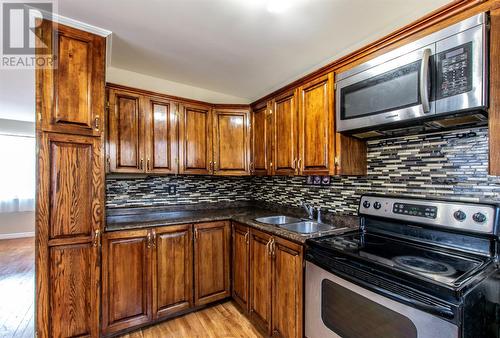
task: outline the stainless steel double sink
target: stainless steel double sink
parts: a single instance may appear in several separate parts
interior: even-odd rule
[[[293,217],[281,215],[272,216],[256,218],[255,221],[266,224],[274,225],[286,230],[287,230],[301,234],[308,234],[320,232],[327,231],[335,229],[335,227],[333,226],[309,220],[305,220]]]

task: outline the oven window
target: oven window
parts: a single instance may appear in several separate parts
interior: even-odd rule
[[[377,337],[392,338],[390,337],[398,338],[403,337],[408,338],[417,337],[417,329],[411,320],[403,315],[370,300],[354,292],[328,280],[324,279],[322,282],[321,303],[321,314],[324,324],[331,330],[338,335],[344,338],[370,338]]]
[[[341,118],[345,120],[400,109],[421,104],[419,92],[419,78],[421,60],[416,62],[403,66],[399,68],[354,84],[341,89]]]

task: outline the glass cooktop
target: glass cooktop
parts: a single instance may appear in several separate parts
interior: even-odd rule
[[[376,262],[409,274],[414,274],[439,282],[450,285],[457,285],[464,276],[484,263],[481,258],[473,258],[461,255],[458,253],[451,253],[435,250],[434,248],[417,245],[409,242],[388,237],[365,233],[365,234],[356,233],[340,236],[330,236],[311,240],[325,249],[334,249],[372,262]]]

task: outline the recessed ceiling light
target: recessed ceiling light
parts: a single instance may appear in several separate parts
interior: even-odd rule
[[[268,0],[267,6],[267,10],[272,13],[281,13],[285,11],[289,8],[291,7],[293,0]]]

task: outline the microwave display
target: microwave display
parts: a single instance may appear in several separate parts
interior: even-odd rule
[[[437,54],[437,74],[436,95],[436,99],[441,99],[465,93],[472,90],[472,42],[470,42]]]

